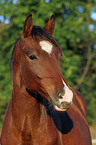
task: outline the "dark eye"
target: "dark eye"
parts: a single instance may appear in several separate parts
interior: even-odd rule
[[[32,60],[34,60],[38,58],[34,55],[32,55],[28,57]]]

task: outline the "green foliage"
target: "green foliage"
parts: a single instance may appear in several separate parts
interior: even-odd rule
[[[56,22],[54,36],[60,45],[62,49],[63,53],[61,60],[61,69],[64,76],[67,82],[73,87],[80,91],[86,99],[88,108],[87,119],[90,124],[96,124],[96,88],[95,90],[96,84],[96,26],[96,21],[91,18],[91,13],[96,11],[96,6],[95,1],[85,1],[81,0],[77,1],[77,0],[72,1],[72,0],[68,1],[64,0],[50,0],[47,2],[44,0],[26,0],[28,1],[21,0],[17,0],[14,4],[14,0],[0,0],[0,16],[4,16],[4,22],[0,21],[0,122],[2,123],[4,117],[5,109],[11,97],[11,89],[12,91],[11,82],[9,68],[9,64],[10,60],[11,52],[15,42],[20,36],[22,32],[22,28],[26,17],[28,14],[32,13],[33,21],[35,25],[43,26],[48,20],[53,13],[54,13]],[[6,20],[10,20],[8,24],[6,24]],[[93,27],[91,30],[89,27],[91,24]]]

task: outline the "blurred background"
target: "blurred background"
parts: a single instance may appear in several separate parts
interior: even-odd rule
[[[64,54],[61,59],[61,69],[64,76],[69,85],[78,90],[84,97],[87,103],[87,120],[91,130],[92,138],[96,139],[96,0],[25,0],[0,0],[0,130],[1,130],[3,122],[5,111],[12,94],[12,87],[10,73],[10,66],[9,68],[11,54],[12,50],[17,39],[19,39],[22,32],[22,29],[26,16],[32,13],[34,25],[38,25],[43,27],[48,20],[52,14],[54,14],[56,23],[55,26],[54,38],[57,40],[61,47]]]

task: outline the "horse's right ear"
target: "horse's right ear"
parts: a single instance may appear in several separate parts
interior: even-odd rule
[[[24,24],[23,28],[23,32],[21,36],[21,40],[22,39],[31,35],[31,32],[33,27],[32,14],[31,14],[28,16],[27,17]]]
[[[47,22],[43,28],[49,33],[52,35],[54,31],[55,24],[55,20],[54,15],[52,15],[48,22]]]

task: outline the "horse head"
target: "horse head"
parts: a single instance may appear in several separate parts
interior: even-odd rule
[[[60,58],[62,54],[61,48],[54,38],[52,36],[54,29],[55,23],[54,16],[52,15],[48,22],[47,22],[43,28],[42,28],[38,26],[33,26],[32,15],[29,15],[26,19],[24,24],[23,31],[21,38],[18,43],[19,49],[19,66],[20,75],[23,83],[26,89],[34,93],[38,93],[49,101],[51,101],[54,107],[57,111],[65,111],[69,108],[73,101],[74,96],[71,88],[67,83],[65,80],[64,76],[62,74],[60,67]],[[16,60],[16,56],[15,54],[13,61],[13,64]],[[16,66],[14,69],[16,70]]]

